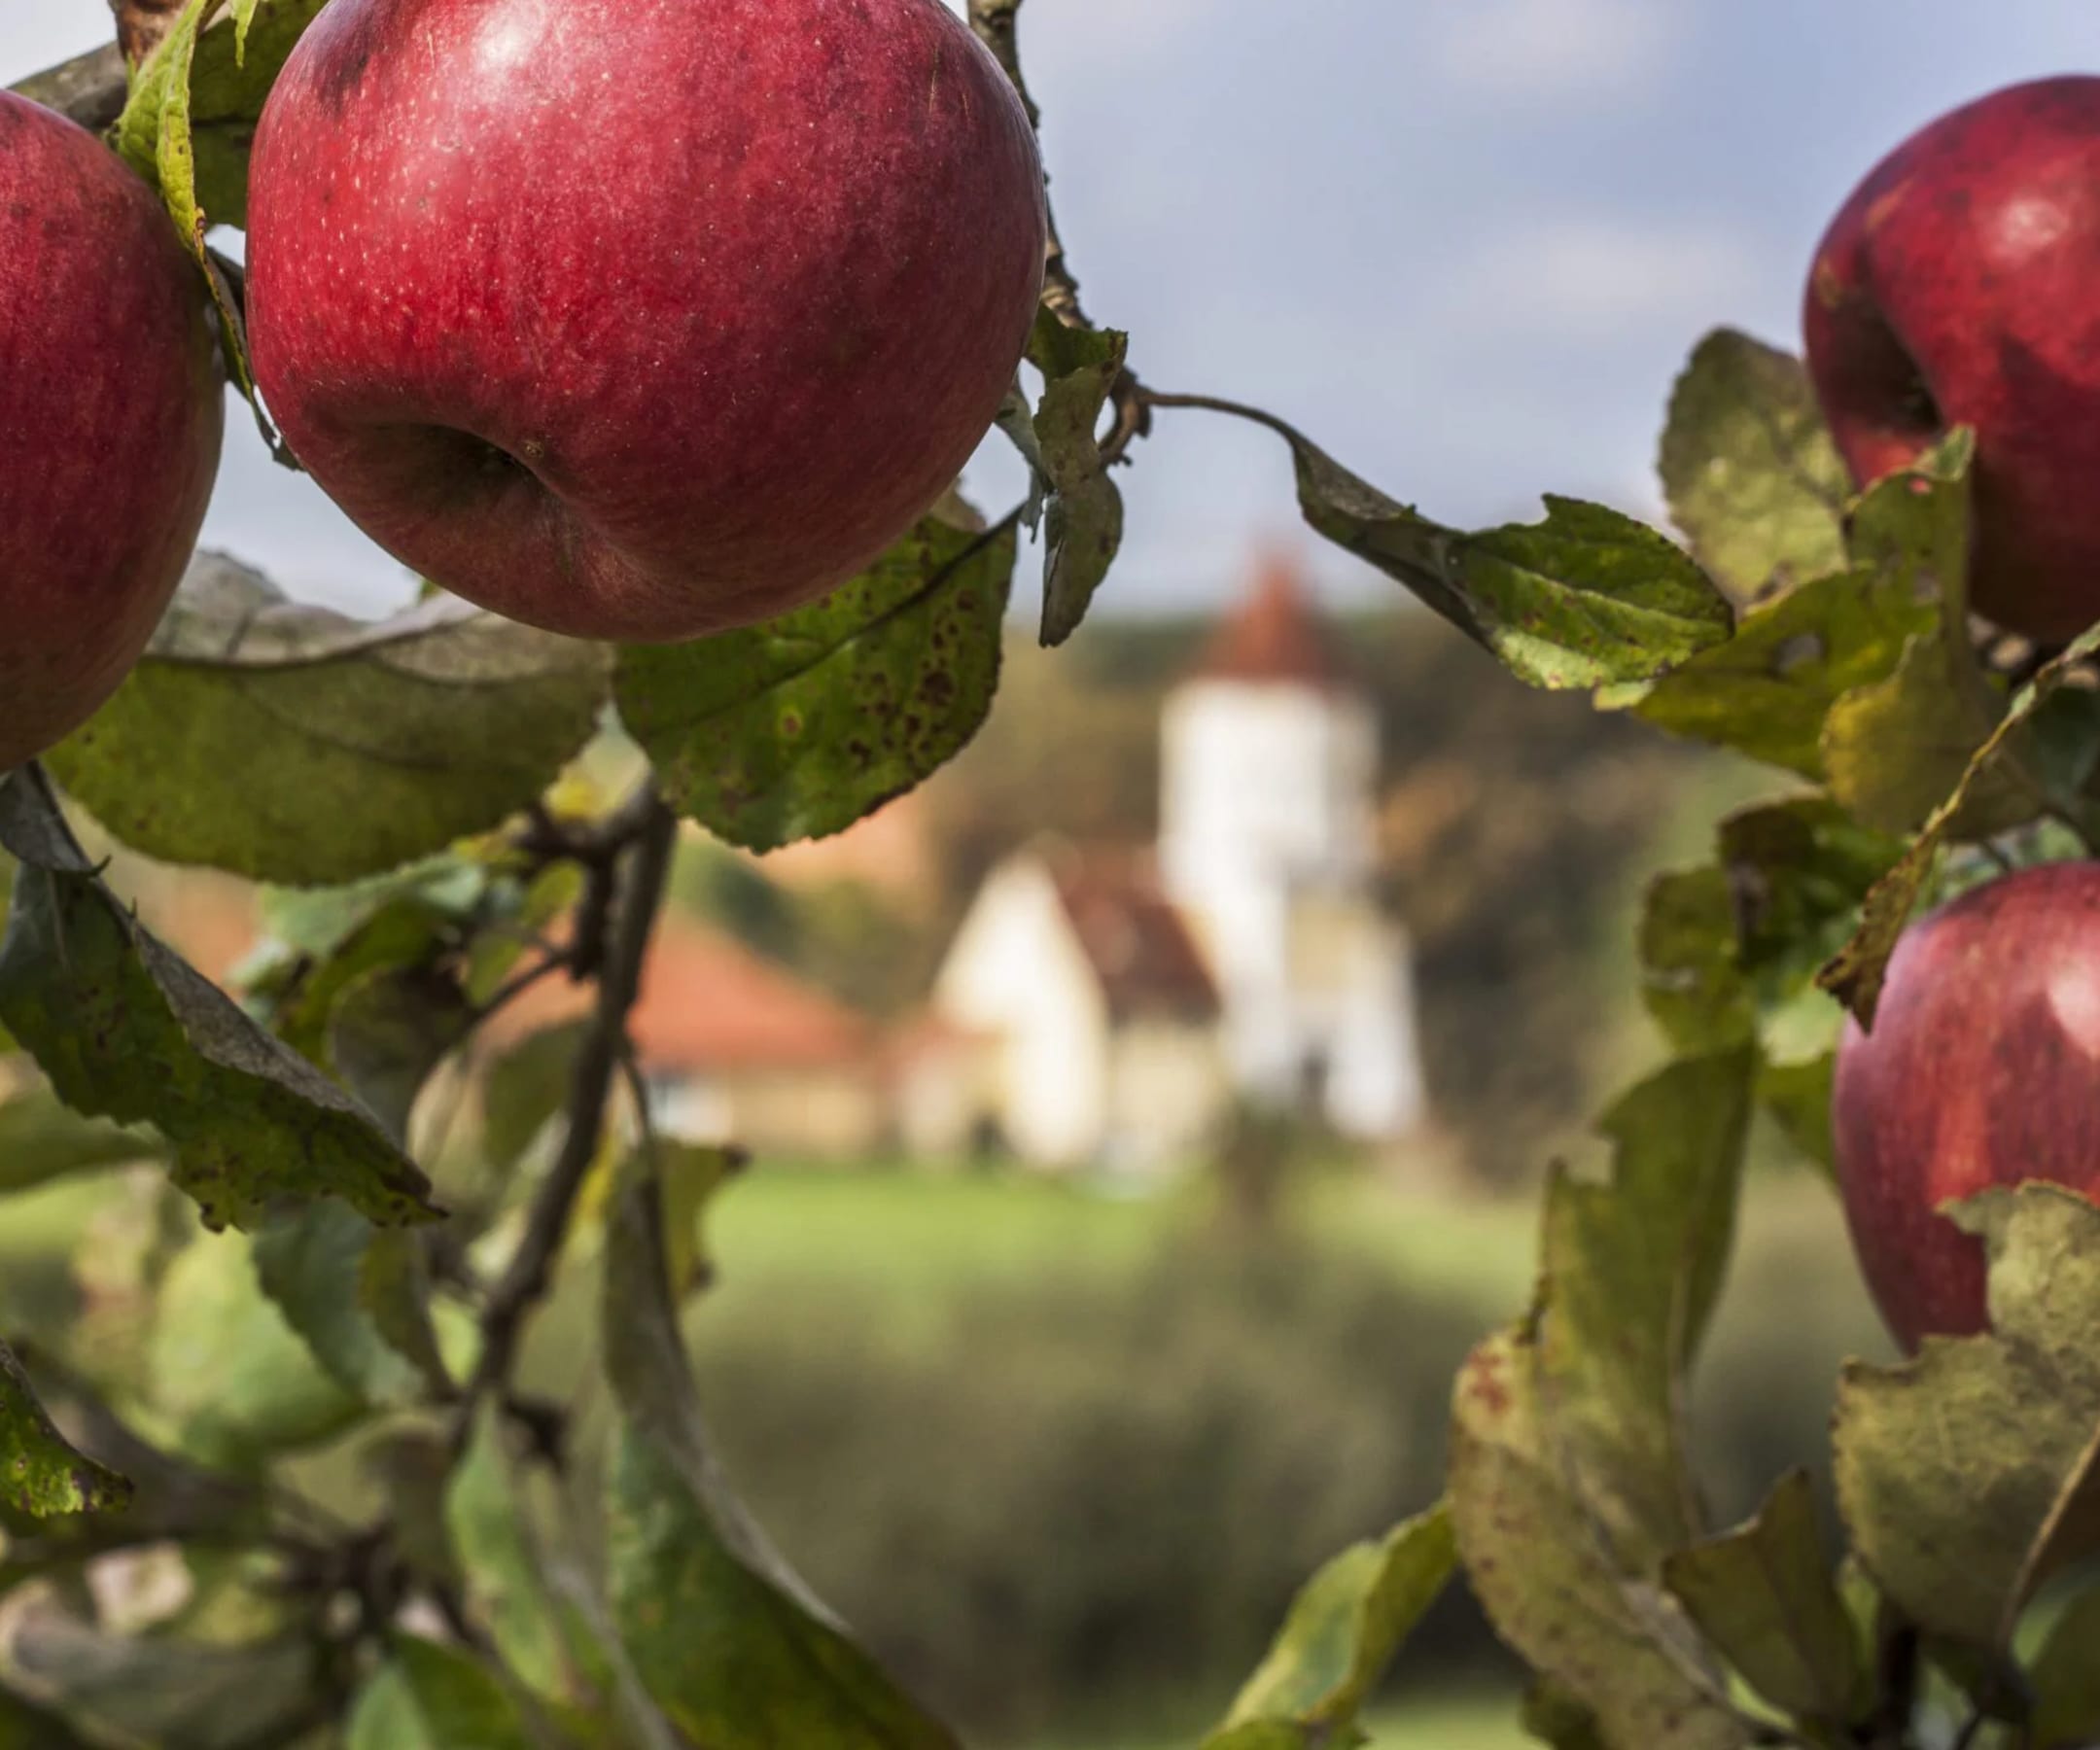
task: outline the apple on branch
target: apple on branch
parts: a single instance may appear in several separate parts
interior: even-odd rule
[[[2100,77],[2067,76],[2011,87],[1951,112],[1914,134],[1875,167],[1847,200],[1817,250],[1803,305],[1807,362],[1823,411],[1851,472],[1862,486],[1911,463],[1955,425],[1975,428],[1978,443],[1972,597],[1976,610],[2003,626],[2048,643],[2064,643],[2100,618]]]
[[[1991,1187],[2047,1179],[2089,1196],[2100,1194],[2100,862],[2071,860],[2019,871],[1972,891],[1910,927],[1896,946],[1871,1032],[1848,1020],[1838,1057],[1833,1107],[1837,1168],[1851,1237],[1870,1288],[1893,1333],[1908,1348],[1928,1334],[1974,1334],[1987,1322],[1983,1246],[1938,1211]]]
[[[119,684],[142,652],[190,558],[216,478],[223,433],[223,387],[199,277],[155,193],[108,148],[75,123],[20,96],[0,91],[0,774],[34,757],[86,721]]]
[[[380,545],[436,582],[510,617],[575,636],[640,641],[683,639],[779,614],[848,579],[948,489],[997,414],[1035,318],[1046,241],[1041,169],[1028,117],[996,61],[937,0],[333,0],[301,39],[267,100],[252,156],[247,298],[255,375],[292,449],[319,482]]]

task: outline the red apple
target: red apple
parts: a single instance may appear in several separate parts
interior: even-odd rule
[[[990,425],[1025,346],[1041,286],[1045,227],[1040,164],[1026,115],[994,59],[936,0],[333,0],[305,34],[268,98],[252,156],[248,238],[250,341],[257,377],[291,447],[316,479],[384,548],[436,582],[508,616],[580,637],[672,641],[771,616],[852,577],[942,495]]]
[[[73,122],[30,101],[0,90],[0,773],[25,762],[82,724],[115,689],[143,650],[191,555],[216,475],[223,430],[223,389],[197,274],[155,193],[106,147]]]
[[[1863,485],[1905,466],[1955,425],[1973,426],[1978,438],[1972,596],[1977,610],[2004,626],[2047,642],[2065,642],[2100,617],[2100,80],[2071,76],[2013,86],[1952,112],[1914,134],[1877,166],[1846,202],[1818,249],[1804,302],[1807,360],[1821,404],[1851,473]]]
[[[1833,1114],[1838,1172],[1852,1239],[1870,1287],[1891,1330],[1908,1348],[1928,1333],[1968,1335],[1987,1322],[1982,1245],[1936,1211],[1993,1186],[2048,1179],[2090,1196],[2100,1195],[2100,862],[2076,861],[2026,869],[1973,891],[1917,922],[1898,942],[1871,1033],[1848,1020],[1838,1057]]]

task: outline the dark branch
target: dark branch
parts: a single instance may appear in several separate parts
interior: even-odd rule
[[[572,1073],[563,1144],[533,1203],[525,1235],[481,1312],[483,1348],[461,1404],[453,1435],[455,1452],[463,1450],[471,1437],[475,1408],[487,1397],[505,1398],[528,1315],[549,1289],[576,1204],[599,1149],[612,1086],[632,1053],[627,1031],[657,914],[661,908],[677,835],[677,820],[651,787],[605,824],[627,830],[628,845],[590,865],[590,881],[578,915],[577,956],[596,962],[597,1001]]]
[[[113,124],[122,110],[128,93],[124,59],[115,42],[16,83],[12,89],[97,132]]]
[[[140,65],[171,31],[187,0],[110,0],[116,17],[119,47],[124,60],[134,68]]]

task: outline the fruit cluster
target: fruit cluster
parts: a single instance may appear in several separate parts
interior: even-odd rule
[[[1833,437],[1861,486],[1911,464],[1955,426],[1973,429],[1976,446],[1970,596],[1979,614],[2048,648],[2100,621],[2100,78],[2075,75],[2012,87],[1959,109],[1918,131],[1873,169],[1844,205],[1817,251],[1804,302],[1808,368]],[[1885,1319],[1908,1348],[1929,1334],[1970,1334],[1986,1324],[1983,1248],[1937,1212],[1992,1185],[2044,1178],[2089,1193],[2100,1184],[2100,863],[2078,861],[2024,869],[1974,891],[1914,926],[1896,948],[1872,1031],[1849,1023],[1838,1056],[1833,1109],[1836,1159],[1855,1245]]]
[[[498,613],[583,639],[673,642],[768,618],[831,589],[891,543],[952,484],[1011,385],[1036,311],[1046,242],[1041,172],[1028,116],[999,67],[939,0],[709,0],[704,6],[507,0],[334,0],[302,37],[272,88],[255,139],[248,188],[246,326],[257,386],[296,458],[362,529],[415,572]],[[87,720],[139,657],[192,551],[218,469],[225,397],[202,283],[152,191],[90,134],[21,97],[0,95],[0,772],[24,762]]]

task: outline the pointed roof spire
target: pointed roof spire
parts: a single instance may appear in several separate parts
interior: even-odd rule
[[[1217,627],[1195,670],[1193,678],[1259,683],[1290,683],[1324,688],[1348,684],[1348,672],[1329,643],[1326,630],[1305,585],[1296,554],[1283,545],[1265,546],[1258,561],[1252,588]]]

